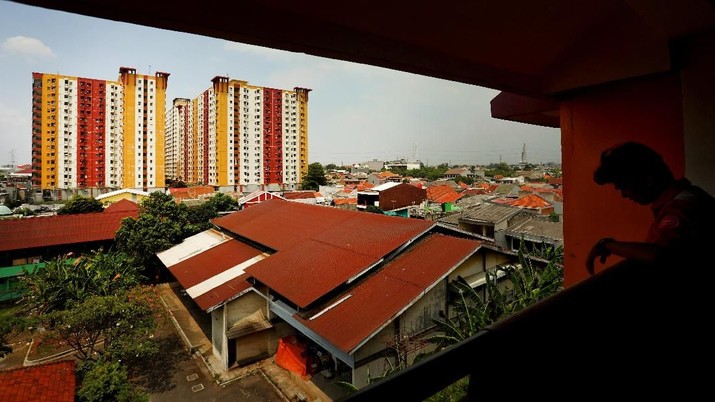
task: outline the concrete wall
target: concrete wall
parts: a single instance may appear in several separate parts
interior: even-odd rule
[[[225,320],[225,311],[223,307],[215,309],[211,313],[211,323],[212,321],[211,333],[213,353],[220,360],[223,369],[228,369],[228,347],[227,340],[225,335],[226,331]]]
[[[241,319],[259,310],[262,310],[265,316],[268,317],[266,300],[258,294],[251,291],[236,299],[227,304],[225,307],[227,311],[226,316],[226,330]]]

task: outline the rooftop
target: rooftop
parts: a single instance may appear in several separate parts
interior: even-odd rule
[[[75,360],[70,360],[63,361],[27,367],[22,367],[10,370],[0,371],[0,399],[7,402],[45,401],[60,402],[74,402],[75,396]]]

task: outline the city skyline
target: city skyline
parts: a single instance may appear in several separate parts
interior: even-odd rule
[[[370,66],[263,48],[194,35],[114,22],[0,1],[0,136],[3,142],[0,164],[9,164],[13,153],[16,164],[29,163],[31,144],[31,89],[33,72],[39,72],[113,80],[118,76],[118,66],[136,68],[138,73],[151,74],[159,70],[170,73],[167,91],[167,105],[175,98],[193,98],[209,85],[211,79],[218,75],[246,81],[253,85],[275,88],[311,88],[309,162],[352,164],[372,160],[413,159],[413,146],[418,146],[418,159],[431,165],[442,163],[463,164],[518,163],[521,159],[522,145],[526,143],[529,163],[561,162],[560,133],[555,129],[491,119],[489,102],[499,91]]]

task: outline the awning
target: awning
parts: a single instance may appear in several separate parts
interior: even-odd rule
[[[272,324],[268,321],[262,311],[261,309],[236,322],[227,332],[227,339],[234,339],[267,329],[272,328]]]

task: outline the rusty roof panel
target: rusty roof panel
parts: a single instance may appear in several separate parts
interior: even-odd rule
[[[184,289],[188,289],[193,286],[209,279],[231,268],[260,254],[260,251],[242,242],[232,239],[209,249],[190,258],[184,260],[170,267],[169,270],[181,284]]]
[[[435,223],[428,221],[386,216],[290,202],[273,198],[251,208],[212,220],[215,224],[232,232],[277,250],[290,247],[307,239],[315,238],[333,244],[354,249],[358,247],[371,247],[382,240],[370,241],[373,236],[396,238],[389,243],[401,243],[425,231]],[[389,249],[390,245],[380,249]]]
[[[275,291],[300,307],[305,307],[376,262],[375,258],[365,254],[348,250],[314,240],[306,240],[299,245],[288,250],[280,251],[248,268],[246,272]]]
[[[247,280],[250,276],[245,273],[235,278],[230,280],[193,299],[201,309],[208,310],[233,298],[251,287],[251,285]]]
[[[120,227],[122,219],[129,217],[135,218],[139,215],[137,210],[124,210],[124,211],[66,215],[0,220],[0,251],[5,251],[92,242],[113,240],[116,232]]]
[[[426,289],[452,271],[458,264],[477,250],[482,242],[437,234],[433,234],[385,266],[382,270],[366,280],[354,289],[333,299],[340,302],[320,314],[316,314],[314,319],[296,317],[307,326],[345,352],[350,354],[362,342],[396,317],[398,313],[410,305],[420,297]]]

